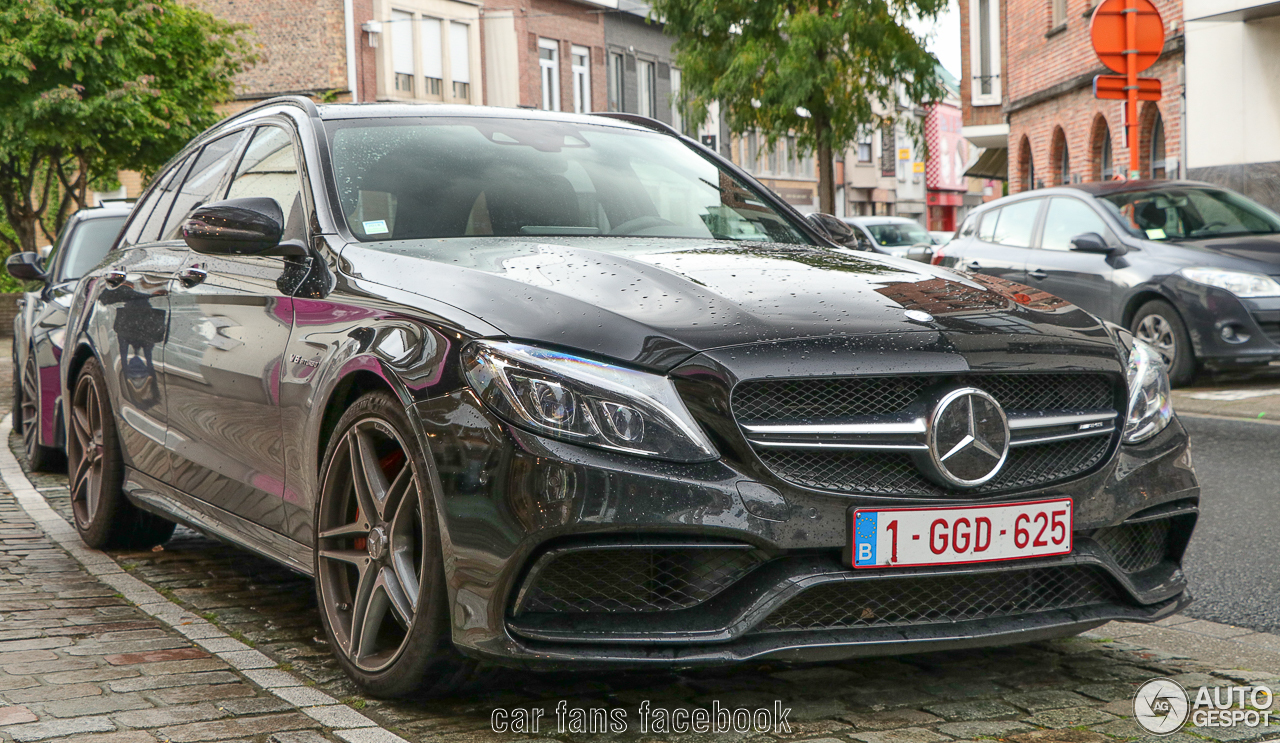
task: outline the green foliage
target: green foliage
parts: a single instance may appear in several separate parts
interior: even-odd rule
[[[234,76],[255,59],[240,34],[244,29],[174,0],[10,0],[0,4],[0,198],[11,235],[0,229],[0,242],[12,249],[34,249],[45,214],[52,216],[54,234],[73,210],[85,207],[90,184],[112,184],[119,169],[154,172],[191,138],[220,118],[213,106],[232,97]]]
[[[799,147],[818,153],[821,167],[824,154],[844,150],[861,132],[895,118],[901,104],[915,105],[941,99],[946,93],[934,69],[938,63],[904,22],[911,17],[932,18],[945,8],[946,0],[816,0],[800,3],[771,0],[653,0],[653,16],[664,20],[666,31],[676,37],[677,63],[681,68],[685,113],[693,127],[705,122],[710,104],[717,101],[730,129],[738,134],[755,129],[771,142],[794,131]],[[821,168],[830,189],[831,167]]]

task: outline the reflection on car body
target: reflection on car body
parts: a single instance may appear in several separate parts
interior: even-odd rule
[[[158,544],[179,520],[315,576],[325,633],[344,669],[365,689],[384,696],[451,689],[479,663],[572,668],[715,664],[755,658],[818,659],[1001,643],[1072,634],[1113,619],[1156,621],[1190,601],[1179,563],[1197,517],[1199,490],[1156,352],[1073,305],[998,277],[973,276],[836,245],[781,200],[713,152],[646,118],[442,106],[326,105],[280,98],[223,121],[178,154],[143,197],[117,249],[79,292],[63,372],[71,414],[117,410],[93,419],[119,423],[121,480],[101,482],[114,522],[73,489],[77,527],[90,544]],[[986,563],[940,555],[923,567],[896,566],[890,544],[872,566],[851,561],[858,539],[890,540],[891,508],[946,508],[952,535],[965,527],[954,509],[974,507],[974,518],[1050,516],[1072,535],[1070,555],[1003,545],[1012,559]],[[117,305],[104,300],[112,275],[134,282],[138,306],[166,314],[169,332],[151,354],[159,399],[142,406],[122,369]],[[72,446],[73,470],[89,460]]]

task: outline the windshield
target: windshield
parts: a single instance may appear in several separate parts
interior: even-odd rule
[[[874,224],[866,226],[878,244],[885,247],[910,246],[921,243],[932,244],[932,240],[928,232],[919,223],[909,222],[902,223]]]
[[[774,211],[755,191],[670,136],[615,127],[512,119],[373,119],[331,122],[328,130],[341,206],[352,233],[362,241],[481,236],[645,236],[811,244],[789,219]]]
[[[1153,240],[1199,239],[1254,234],[1271,234],[1280,232],[1280,216],[1247,198],[1233,192],[1216,189],[1192,187],[1177,187],[1117,193],[1099,197],[1121,220],[1135,236]]]
[[[66,254],[61,271],[61,280],[71,280],[78,279],[100,262],[112,246],[126,219],[125,214],[117,217],[103,217],[83,220],[76,227],[69,239],[61,248]]]

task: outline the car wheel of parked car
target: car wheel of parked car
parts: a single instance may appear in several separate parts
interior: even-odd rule
[[[71,488],[71,502],[75,524],[82,540],[90,547],[147,548],[165,542],[173,533],[175,524],[139,508],[129,501],[123,491],[123,460],[104,374],[98,359],[92,358],[85,362],[74,383],[67,441]]]
[[[386,697],[457,690],[473,676],[477,665],[459,655],[452,645],[440,540],[426,461],[415,445],[404,407],[390,394],[375,391],[357,400],[340,418],[326,451],[316,522],[315,570],[318,600],[327,637],[345,671],[364,689],[373,695]]]
[[[1184,324],[1176,310],[1170,303],[1162,300],[1151,300],[1140,307],[1132,320],[1131,329],[1135,336],[1156,348],[1164,360],[1167,367],[1171,385],[1180,386],[1189,383],[1195,376],[1197,365],[1189,335]]]
[[[39,443],[40,437],[39,418],[41,414],[38,380],[38,367],[33,353],[29,353],[20,377],[20,382],[15,391],[18,402],[18,414],[14,420],[20,422],[26,456],[32,471],[54,471],[60,469],[64,464],[62,452],[56,448],[43,446]]]

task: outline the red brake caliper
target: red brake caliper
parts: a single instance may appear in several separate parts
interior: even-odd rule
[[[396,450],[386,455],[379,460],[379,465],[382,469],[384,474],[389,481],[393,479],[392,472],[397,471],[397,465],[401,464],[405,458],[403,451]],[[354,549],[359,550],[367,549],[367,540],[363,537],[353,540]],[[360,522],[360,511],[357,505],[355,517],[356,522]]]

